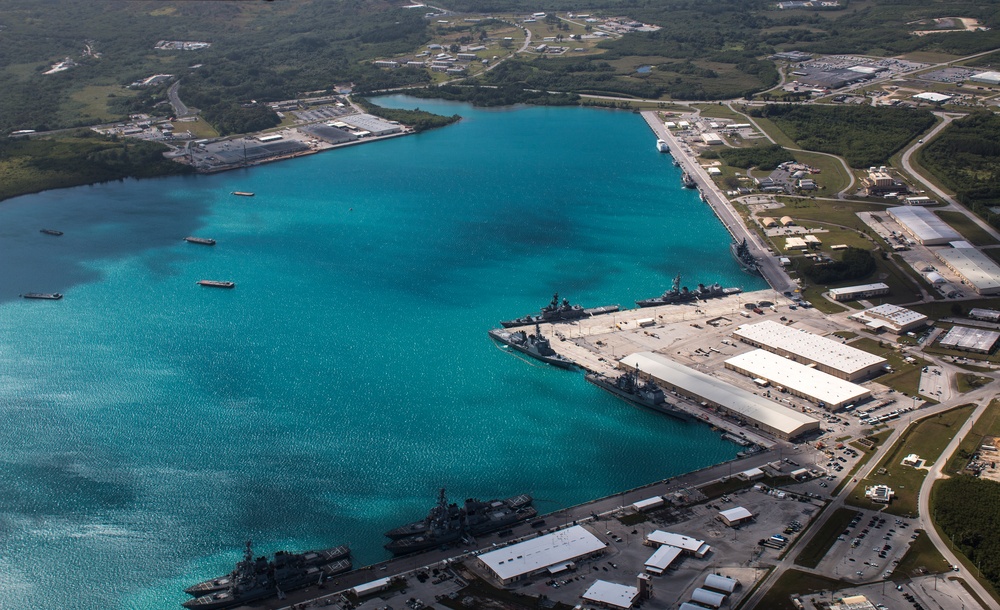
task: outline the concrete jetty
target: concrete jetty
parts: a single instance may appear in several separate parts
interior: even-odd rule
[[[759,260],[762,275],[772,288],[780,293],[795,290],[798,286],[790,279],[766,245],[756,233],[748,229],[740,216],[726,196],[698,163],[696,157],[667,129],[655,111],[643,111],[642,116],[658,138],[667,142],[674,159],[680,163],[680,167],[695,181],[703,199],[711,208],[736,241],[742,241],[745,237],[753,255]]]

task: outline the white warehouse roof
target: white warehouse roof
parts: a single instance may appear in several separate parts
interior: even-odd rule
[[[706,542],[679,534],[659,530],[655,530],[648,535],[646,539],[651,542],[662,545],[667,545],[675,547],[691,553],[697,553]]]
[[[1000,333],[992,330],[959,326],[953,326],[939,342],[942,347],[957,349],[961,349],[983,353],[989,353],[1000,338]]]
[[[724,361],[727,367],[749,375],[765,379],[776,385],[782,386],[799,395],[810,397],[816,402],[822,402],[834,408],[851,403],[870,396],[870,391],[861,386],[783,357],[765,350],[758,349],[734,357]]]
[[[809,361],[846,374],[851,378],[856,374],[872,367],[885,366],[886,359],[839,342],[809,332],[768,320],[761,323],[742,325],[732,334],[740,339],[763,346],[770,351],[777,349],[789,352]]]
[[[478,556],[480,560],[504,581],[537,571],[559,563],[572,560],[606,548],[605,544],[582,526],[577,525],[569,528],[538,537]]]
[[[714,608],[719,608],[724,602],[726,598],[726,595],[702,588],[697,588],[692,593],[692,601]]]
[[[934,103],[942,103],[951,100],[954,96],[931,92],[925,92],[912,96],[917,99]]]
[[[641,352],[628,356],[620,361],[624,364],[639,370],[653,377],[720,406],[747,419],[773,430],[778,431],[788,438],[792,438],[810,430],[819,428],[819,423],[816,419],[783,406],[689,367],[680,364],[652,352]]]
[[[887,208],[887,213],[907,231],[912,234],[922,245],[940,245],[956,240],[961,240],[962,236],[953,229],[942,219],[926,208],[910,206]]]
[[[1000,266],[987,256],[977,249],[953,248],[937,251],[936,255],[950,268],[963,277],[981,295],[990,295],[1000,293]]]
[[[752,518],[753,514],[749,510],[742,506],[738,506],[727,510],[720,511],[720,515],[730,522],[733,522]]]
[[[924,314],[892,304],[883,304],[864,311],[866,313],[871,314],[888,321],[898,326],[903,327],[914,323],[925,322],[928,318]]]
[[[833,288],[829,289],[830,294],[835,298],[841,294],[851,295],[858,293],[885,291],[889,291],[889,287],[887,284],[879,282],[879,283]]]
[[[704,587],[728,593],[732,593],[735,589],[738,583],[735,579],[717,574],[710,574],[706,576]]]
[[[657,550],[644,564],[648,571],[658,574],[662,574],[677,558],[681,554],[681,549],[670,545],[662,545]]]
[[[582,598],[585,600],[618,608],[630,608],[638,595],[638,588],[630,586],[598,580],[583,594]]]

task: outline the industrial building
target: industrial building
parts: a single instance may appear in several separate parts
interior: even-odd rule
[[[979,294],[984,296],[1000,294],[1000,266],[990,258],[977,249],[967,248],[951,248],[939,250],[935,253],[942,262],[963,279]]]
[[[940,346],[945,348],[987,354],[993,350],[1000,338],[1000,332],[992,330],[959,326],[953,326],[940,341]]]
[[[330,144],[338,144],[356,140],[357,136],[341,129],[327,125],[321,124],[310,125],[299,127],[299,131],[310,135]]]
[[[702,558],[712,549],[708,544],[703,541],[679,534],[659,530],[655,530],[646,537],[645,544],[652,546],[670,546],[679,549],[687,554]]]
[[[480,555],[478,559],[501,585],[506,585],[524,578],[579,559],[598,555],[604,552],[606,545],[582,526],[579,525],[538,537],[494,551]]]
[[[723,523],[729,527],[737,527],[746,522],[753,520],[754,516],[750,511],[743,507],[736,507],[725,510],[719,512],[719,518]]]
[[[701,137],[705,145],[720,145],[725,144],[723,140],[717,133],[708,132],[701,135]]]
[[[658,576],[666,571],[680,555],[682,551],[680,548],[664,544],[658,548],[650,558],[644,564],[647,571]]]
[[[887,361],[883,358],[870,353],[812,333],[769,320],[755,324],[742,325],[733,332],[733,336],[744,342],[806,365],[815,365],[816,369],[848,381],[854,381],[872,376],[883,371]]]
[[[740,582],[732,578],[716,574],[708,574],[705,579],[704,588],[713,590],[728,594],[733,593]]]
[[[709,608],[719,608],[725,603],[727,595],[703,588],[697,588],[692,593],[692,601]]]
[[[956,240],[961,240],[962,236],[953,229],[943,220],[932,212],[922,207],[902,206],[887,209],[888,215],[894,220],[921,245],[943,245]]]
[[[357,129],[365,131],[375,136],[383,136],[401,132],[402,128],[399,124],[390,122],[370,114],[357,114],[347,116],[340,118],[341,122],[345,123]]]
[[[678,363],[653,352],[639,352],[631,355],[621,360],[621,364],[627,369],[636,371],[656,381],[665,390],[672,391],[726,414],[781,439],[793,439],[819,429],[819,423],[816,419]]]
[[[768,382],[776,387],[831,410],[835,410],[871,398],[871,392],[864,387],[788,359],[762,349],[758,349],[734,357],[725,361],[726,368],[755,379]]]
[[[973,82],[991,85],[1000,85],[1000,72],[989,71],[973,75],[968,79]]]
[[[887,329],[897,334],[904,334],[913,330],[927,325],[929,320],[927,316],[918,312],[895,305],[889,304],[883,304],[863,311],[849,317],[862,323],[870,330],[877,332]]]
[[[639,594],[639,588],[600,580],[596,580],[582,596],[584,600],[603,607],[624,609],[631,608]]]
[[[968,312],[968,317],[972,319],[993,322],[1000,322],[1000,311],[996,310],[980,308],[973,308]]]
[[[829,294],[837,301],[850,301],[858,299],[889,294],[889,286],[884,283],[869,284],[829,289]]]
[[[932,92],[924,92],[913,96],[914,99],[934,103],[944,103],[953,99],[953,96],[949,95]]]

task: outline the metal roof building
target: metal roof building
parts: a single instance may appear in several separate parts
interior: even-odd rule
[[[884,283],[875,283],[871,284],[835,288],[831,288],[828,293],[837,301],[848,301],[863,298],[888,294],[890,290],[888,285]]]
[[[940,346],[947,348],[987,354],[991,352],[1000,338],[1000,332],[984,329],[959,326],[953,326],[940,341]]]
[[[978,249],[952,248],[939,250],[935,253],[940,260],[953,271],[961,277],[980,295],[989,295],[1000,294],[1000,266]]]
[[[357,114],[342,117],[338,120],[359,129],[367,131],[376,136],[384,135],[401,132],[402,128],[398,124],[390,122],[370,114]]]
[[[623,366],[652,378],[662,387],[692,398],[706,406],[714,407],[778,438],[788,440],[820,428],[818,420],[691,368],[672,361],[665,357],[652,352],[639,352],[620,360]]]
[[[884,358],[827,338],[802,330],[769,320],[755,324],[742,325],[733,332],[733,336],[744,342],[804,364],[814,364],[817,369],[839,378],[851,381],[865,378],[883,370],[887,362]]]
[[[712,548],[703,541],[679,534],[659,530],[655,530],[646,536],[646,542],[655,545],[668,545],[702,558]]]
[[[887,328],[898,334],[902,334],[919,327],[925,326],[928,322],[928,317],[921,313],[891,304],[884,304],[863,311],[850,317],[866,324],[869,328],[876,330]]]
[[[745,522],[753,519],[753,515],[747,508],[740,506],[718,512],[720,519],[728,526],[732,527],[737,526]]]
[[[648,572],[659,575],[666,571],[670,566],[681,554],[681,549],[670,545],[665,544],[659,547],[655,553],[644,563],[645,567]]]
[[[477,558],[495,577],[502,584],[508,584],[557,564],[602,552],[607,547],[604,543],[582,526],[577,525],[572,527],[535,538],[481,555]]]
[[[702,588],[697,588],[692,593],[692,601],[713,608],[719,608],[725,601],[726,595]]]
[[[785,389],[792,394],[803,398],[832,410],[869,398],[871,394],[869,390],[861,386],[783,357],[765,350],[758,349],[734,357],[725,361],[726,368],[750,377],[763,379]]]
[[[596,580],[582,596],[583,599],[590,602],[612,608],[621,608],[626,609],[631,607],[638,595],[638,588],[634,587],[601,580]]]
[[[738,581],[732,578],[716,574],[710,574],[706,576],[704,587],[707,588],[730,594],[734,591],[739,583]]]
[[[954,240],[961,240],[962,236],[949,226],[946,222],[929,210],[921,207],[904,206],[890,208],[886,210],[889,216],[895,220],[903,229],[923,245],[942,245]]]
[[[986,321],[996,322],[1000,322],[1000,311],[991,309],[979,308],[974,308],[969,311],[968,316],[969,318]]]

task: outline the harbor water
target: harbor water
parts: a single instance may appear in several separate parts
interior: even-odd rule
[[[175,609],[185,599],[184,586],[231,570],[247,537],[263,553],[351,544],[356,565],[385,559],[383,531],[424,515],[442,486],[454,501],[531,493],[541,513],[733,458],[739,448],[707,428],[629,406],[584,381],[582,375],[521,360],[494,347],[485,333],[501,320],[536,312],[555,292],[589,308],[659,295],[679,272],[685,285],[716,282],[749,290],[764,288],[762,280],[742,273],[729,254],[729,236],[695,191],[682,190],[679,173],[638,114],[576,108],[474,109],[465,105],[392,97],[381,103],[464,116],[462,122],[443,129],[218,175],[121,182],[40,193],[0,203],[0,598],[0,608]],[[24,292],[62,292],[61,301],[20,300]],[[232,290],[198,286],[202,279],[234,281]],[[215,247],[184,242],[188,234],[217,240]],[[41,234],[42,227],[63,231],[63,236]]]

